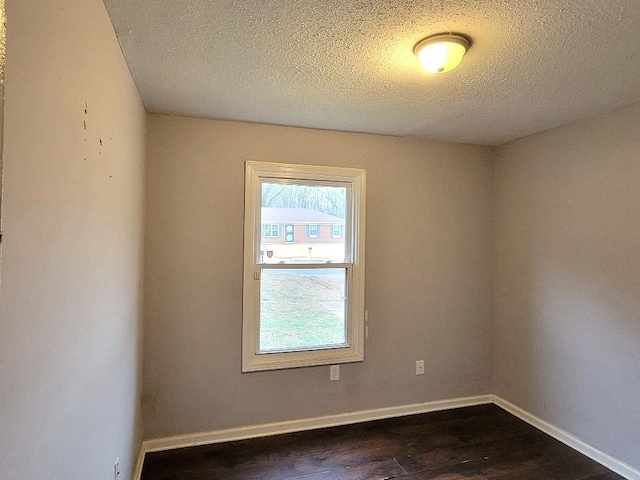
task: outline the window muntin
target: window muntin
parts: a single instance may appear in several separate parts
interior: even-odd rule
[[[316,224],[309,224],[308,227],[308,237],[314,239],[318,237],[319,226]]]
[[[245,201],[245,251],[243,317],[243,371],[250,371],[358,361],[363,359],[364,337],[364,171],[356,169],[247,162]],[[317,225],[319,235],[322,224],[340,226],[341,240],[329,239],[305,243],[310,237],[309,225]],[[282,227],[282,235],[276,243],[260,244],[259,225],[276,224],[276,218]],[[288,226],[293,238],[287,239]]]
[[[340,225],[332,225],[332,238],[341,238],[342,236],[342,226]]]

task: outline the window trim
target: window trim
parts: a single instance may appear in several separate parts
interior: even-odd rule
[[[313,239],[317,239],[319,235],[319,231],[320,227],[319,224],[308,224],[307,227],[307,234],[308,238]],[[312,236],[311,231],[312,226],[314,228],[315,232]]]
[[[352,168],[245,161],[245,203],[243,287],[242,371],[247,372],[332,364],[364,361],[364,339],[365,335],[364,300],[366,170]],[[347,265],[346,346],[298,351],[267,353],[258,353],[259,346],[260,274],[259,254],[261,234],[261,184],[263,180],[271,181],[276,180],[285,183],[315,183],[343,184],[351,188],[350,204],[347,210],[343,235],[345,239],[345,263],[329,264],[335,267]]]
[[[337,239],[342,238],[342,226],[338,224],[334,224],[332,225],[331,226],[332,230],[331,232],[332,238]],[[338,234],[337,235],[335,234],[336,230],[336,226],[338,230]]]

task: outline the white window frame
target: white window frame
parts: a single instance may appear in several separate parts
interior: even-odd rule
[[[332,238],[342,238],[342,226],[340,225],[335,224],[331,226],[332,230]],[[336,226],[337,228],[338,233],[336,236]]]
[[[319,234],[319,228],[320,228],[318,224],[309,224],[308,227],[307,231],[308,235],[308,238],[312,238],[314,239],[318,238]],[[311,231],[311,227],[314,227],[315,231],[315,232],[312,236]]]
[[[244,238],[242,371],[247,372],[364,361],[364,339],[365,323],[364,315],[365,221],[366,172],[361,169],[245,161],[245,213]],[[294,351],[259,352],[260,278],[262,269],[281,268],[289,265],[259,263],[261,231],[261,183],[275,181],[283,183],[343,186],[348,190],[344,233],[345,241],[345,262],[324,264],[293,264],[299,268],[344,268],[346,272],[346,344],[336,347]]]

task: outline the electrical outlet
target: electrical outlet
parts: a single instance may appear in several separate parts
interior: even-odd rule
[[[114,461],[113,480],[120,480],[120,473],[119,458],[116,458],[115,463]]]
[[[330,381],[339,381],[340,379],[339,365],[331,365],[330,368]]]
[[[424,375],[425,371],[425,369],[424,360],[417,360],[416,363],[415,367],[416,369],[416,375]]]

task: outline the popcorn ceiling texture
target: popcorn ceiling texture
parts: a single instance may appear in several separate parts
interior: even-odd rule
[[[254,1],[188,0],[177,2],[146,0],[104,0],[146,109],[152,112],[347,131],[416,136],[467,143],[497,144],[640,101],[640,3],[636,0],[369,0],[272,0]],[[470,36],[474,42],[459,69],[438,77],[422,72],[412,48],[424,36],[453,30]]]

